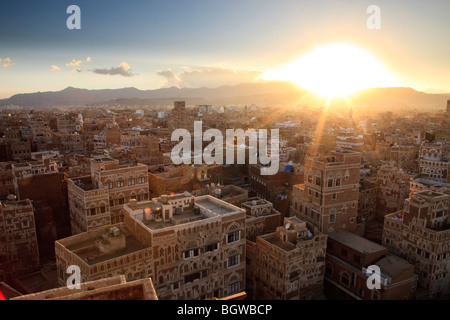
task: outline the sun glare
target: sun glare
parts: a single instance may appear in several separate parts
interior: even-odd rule
[[[388,87],[397,85],[394,76],[382,64],[377,58],[367,51],[351,45],[343,43],[336,43],[321,46],[305,54],[295,61],[275,70],[269,71],[263,74],[261,78],[265,80],[276,80],[289,81],[322,96],[329,98],[340,96],[346,97],[350,94],[362,89],[377,87]]]

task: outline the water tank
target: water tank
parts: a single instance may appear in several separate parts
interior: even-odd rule
[[[112,227],[110,230],[110,234],[115,237],[120,235],[120,230],[116,227]]]

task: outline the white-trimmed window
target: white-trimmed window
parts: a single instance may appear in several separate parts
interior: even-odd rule
[[[238,254],[234,254],[236,255],[233,255],[229,257],[228,258],[228,262],[227,266],[230,267],[234,266],[239,264],[240,260],[240,255]]]
[[[227,243],[236,242],[234,241],[239,241],[240,239],[240,232],[238,229],[237,231],[233,231],[227,234]]]
[[[336,218],[336,214],[335,213],[331,213],[329,216],[329,223],[334,223]]]
[[[239,292],[240,283],[238,282],[234,282],[236,283],[233,283],[229,285],[228,286],[228,293],[229,295],[232,294]]]

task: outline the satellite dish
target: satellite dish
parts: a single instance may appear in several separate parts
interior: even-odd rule
[[[287,230],[289,229],[291,225],[289,224],[291,223],[287,223],[285,227]]]

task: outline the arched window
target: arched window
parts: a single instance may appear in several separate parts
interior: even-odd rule
[[[349,275],[345,272],[343,272],[341,276],[341,280],[340,280],[342,284],[346,285],[344,286],[349,286],[350,284],[350,279]]]
[[[341,172],[337,173],[336,178],[335,186],[340,186],[341,184],[341,173],[339,173]]]

